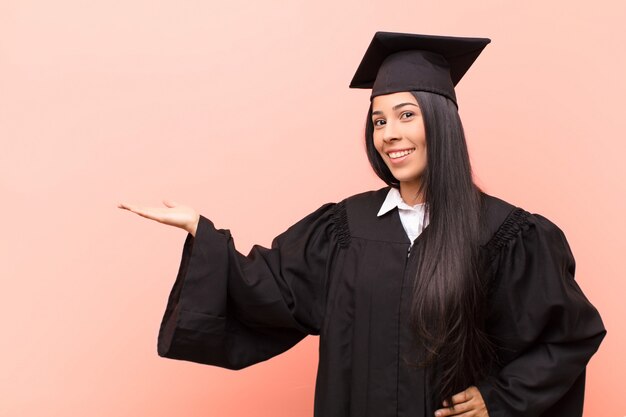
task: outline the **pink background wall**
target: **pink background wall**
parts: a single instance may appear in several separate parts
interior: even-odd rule
[[[59,1],[1,0],[0,5],[0,175],[1,208],[0,271],[2,298],[0,305],[0,416],[311,416],[318,339],[310,337],[286,354],[239,372],[159,358],[156,353],[156,333],[178,266],[185,233],[115,208],[119,201],[158,206],[165,197],[190,205],[234,234],[239,249],[246,252],[253,243],[268,244],[274,236],[321,204],[382,185],[369,170],[361,143],[369,92],[346,88],[375,30],[492,37],[492,41],[457,90],[477,179],[486,191],[553,220],[566,232],[577,261],[577,281],[602,314],[610,334],[589,366],[586,416],[625,416],[623,377],[626,373],[624,241],[626,231],[624,98],[626,94],[625,11],[622,1],[366,1],[173,1],[135,0]]]

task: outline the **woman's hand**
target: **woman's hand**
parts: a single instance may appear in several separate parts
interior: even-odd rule
[[[480,391],[474,386],[470,386],[470,387],[452,397],[452,406],[449,406],[445,400],[443,404],[444,408],[440,409],[435,412],[436,417],[456,416],[465,417],[488,417],[488,412]]]
[[[180,228],[195,236],[199,220],[199,215],[192,207],[181,205],[175,202],[167,200],[162,200],[166,208],[140,207],[122,203],[118,204],[118,207],[124,209],[131,211],[139,215],[162,223]]]

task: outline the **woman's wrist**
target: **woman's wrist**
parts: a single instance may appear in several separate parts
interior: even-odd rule
[[[196,215],[196,219],[195,221],[185,228],[185,230],[189,233],[195,238],[196,233],[199,222],[199,215]]]

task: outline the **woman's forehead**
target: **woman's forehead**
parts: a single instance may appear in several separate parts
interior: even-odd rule
[[[404,103],[409,103],[413,104],[418,105],[417,101],[415,97],[412,93],[407,91],[408,92],[399,92],[382,95],[377,96],[372,99],[372,107],[373,111],[386,109],[390,109],[396,106],[398,106]]]

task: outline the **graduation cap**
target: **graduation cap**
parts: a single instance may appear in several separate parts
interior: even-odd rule
[[[350,84],[350,88],[372,88],[370,100],[377,96],[402,91],[426,91],[446,96],[457,105],[454,87],[460,80],[479,55],[486,45],[490,43],[490,39],[484,38],[454,37],[386,32],[376,32]]]

